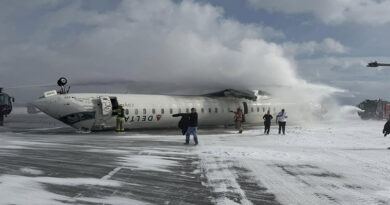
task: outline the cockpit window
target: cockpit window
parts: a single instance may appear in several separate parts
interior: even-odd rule
[[[82,113],[78,113],[70,114],[66,116],[60,118],[59,120],[65,123],[66,124],[72,125],[73,124],[86,120],[94,119],[95,117],[95,112],[80,112]]]

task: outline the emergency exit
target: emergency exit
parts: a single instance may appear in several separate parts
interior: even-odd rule
[[[100,97],[100,101],[102,113],[103,116],[107,116],[112,114],[112,105],[111,101],[109,97]]]
[[[248,107],[247,102],[243,102],[244,114],[248,114]]]

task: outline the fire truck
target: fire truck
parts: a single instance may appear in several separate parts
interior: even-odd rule
[[[380,120],[384,119],[388,119],[388,118],[390,114],[390,102],[381,99],[375,100],[370,100],[368,99],[364,101],[357,105],[362,111],[358,112],[359,116],[363,119],[376,119]]]
[[[389,119],[390,117],[390,102],[381,99],[375,100],[368,100],[368,99],[364,101],[357,105],[362,111],[358,112],[359,116],[363,119],[377,119],[381,120],[382,119]],[[367,67],[369,67],[374,68],[382,66],[390,66],[390,64],[386,63],[379,63],[376,61],[374,61],[369,63],[368,62]]]

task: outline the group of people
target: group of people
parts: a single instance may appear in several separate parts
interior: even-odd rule
[[[183,136],[186,135],[186,140],[184,144],[188,145],[190,141],[190,135],[193,135],[195,144],[196,146],[198,143],[197,131],[198,121],[198,115],[195,108],[191,108],[191,113],[180,113],[172,115],[174,117],[182,117],[179,123],[179,128],[181,128]],[[234,113],[235,128],[241,133],[243,133],[242,122],[245,122],[245,116],[242,111],[240,107],[235,111],[230,111]],[[281,133],[285,134],[285,129],[286,123],[288,116],[283,108],[276,117],[276,122],[279,126],[278,133],[281,134]],[[124,109],[121,103],[116,111],[117,117],[117,123],[116,132],[124,132],[124,125],[123,127],[124,119]],[[270,131],[271,121],[273,117],[270,113],[270,109],[263,117],[264,123],[264,134],[268,135]],[[385,125],[383,131],[385,138],[390,132],[390,115],[389,119]]]
[[[198,121],[198,115],[195,108],[191,108],[191,113],[180,113],[172,115],[174,117],[182,117],[178,124],[180,129],[182,130],[182,134],[186,136],[186,140],[184,144],[189,144],[190,139],[190,135],[193,135],[195,144],[196,146],[198,143],[197,131]],[[245,116],[240,107],[235,111],[230,111],[234,113],[235,127],[239,133],[243,133],[242,123],[245,122]],[[116,132],[124,132],[124,125],[123,127],[124,119],[124,109],[122,104],[120,104],[118,109],[115,111],[117,115],[117,123]],[[279,125],[279,135],[282,131],[285,135],[285,129],[287,116],[283,108],[280,113],[276,117],[276,121]],[[273,117],[268,109],[268,112],[263,116],[264,122],[264,133],[268,135],[270,131],[271,121]]]
[[[193,135],[195,144],[196,146],[198,143],[197,131],[198,121],[198,115],[195,108],[191,108],[191,113],[180,113],[172,115],[174,117],[182,117],[178,124],[179,128],[182,130],[182,134],[186,136],[186,140],[184,144],[188,145],[190,141],[190,136]],[[245,116],[242,111],[240,107],[235,111],[230,111],[234,113],[235,127],[239,133],[243,133],[242,122],[245,122]],[[286,123],[288,116],[283,108],[276,117],[276,121],[279,125],[279,134],[285,134],[285,129]],[[270,130],[271,121],[273,117],[268,109],[267,114],[263,115],[265,131],[264,132],[265,134],[269,134]]]
[[[278,123],[279,127],[278,135],[279,133],[280,135],[282,131],[283,135],[285,134],[285,130],[286,122],[288,117],[284,109],[282,109],[278,114],[276,117],[276,123]],[[269,109],[266,114],[263,116],[264,122],[264,134],[266,134],[268,135],[270,131],[271,121],[273,118],[272,114],[271,116]]]
[[[288,117],[286,114],[284,109],[282,109],[278,114],[276,117],[276,123],[280,124],[279,125],[279,133],[280,135],[282,131],[284,135],[285,134],[285,130],[286,122]],[[238,129],[239,133],[242,133],[243,130],[242,126],[242,122],[246,121],[245,120],[244,115],[241,109],[242,108],[237,108],[237,111],[230,111],[233,112],[235,115],[235,128]],[[271,116],[269,109],[266,114],[263,116],[264,124],[264,134],[269,134],[270,131],[271,121],[273,118],[272,114]]]

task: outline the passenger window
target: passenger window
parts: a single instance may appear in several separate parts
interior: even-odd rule
[[[218,108],[215,108],[215,113],[218,113]]]
[[[161,112],[161,114],[164,114],[164,109],[162,107]]]
[[[145,116],[147,112],[145,108],[143,109],[143,113]]]
[[[173,114],[173,109],[171,107],[169,110],[170,114]]]
[[[130,110],[126,109],[126,115],[129,115],[129,111]]]
[[[138,109],[135,109],[135,115],[138,115]]]
[[[210,108],[208,110],[210,114],[212,111],[212,109]]]
[[[257,112],[261,111],[260,110],[259,106],[258,108],[257,106]]]
[[[181,108],[179,108],[178,111],[178,113],[181,113]]]
[[[189,108],[186,108],[186,113],[189,113]]]
[[[251,112],[254,112],[254,110],[252,106],[251,108]]]
[[[204,108],[201,108],[201,112],[204,113]]]
[[[261,108],[263,109],[263,112],[265,112],[265,107]]]
[[[152,112],[152,114],[155,114],[155,109],[153,107]]]

